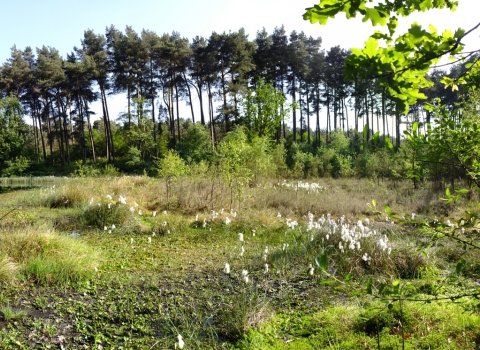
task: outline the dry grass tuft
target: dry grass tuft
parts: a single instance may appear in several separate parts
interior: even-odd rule
[[[7,255],[4,255],[0,257],[0,285],[3,284],[9,284],[13,283],[16,279],[17,274],[18,270],[18,265],[10,259]]]
[[[62,285],[89,279],[93,276],[96,267],[99,263],[100,257],[97,252],[79,239],[58,234],[52,231],[48,232],[30,227],[28,230],[4,232],[0,233],[0,254],[7,258],[0,259],[0,264],[14,273],[12,278],[18,277],[19,273],[43,285],[58,284]],[[7,263],[14,260],[15,264]]]

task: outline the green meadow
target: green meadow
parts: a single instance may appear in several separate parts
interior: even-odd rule
[[[314,181],[260,180],[242,189],[242,199],[231,202],[229,187],[220,181],[200,176],[185,177],[171,183],[144,176],[64,179],[59,184],[27,189],[11,189],[0,193],[0,349],[262,349],[477,349],[480,344],[480,321],[478,315],[478,287],[479,257],[475,243],[476,224],[451,236],[435,236],[435,231],[446,233],[455,228],[464,211],[475,212],[474,199],[446,206],[441,193],[428,185],[413,191],[409,182],[342,179],[319,179]],[[458,244],[464,237],[475,246]]]

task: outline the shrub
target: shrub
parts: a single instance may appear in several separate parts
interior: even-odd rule
[[[117,225],[122,225],[132,218],[132,213],[129,207],[124,204],[113,202],[106,202],[92,203],[85,208],[80,216],[80,220],[84,225],[102,229],[106,226]]]
[[[85,194],[83,190],[77,186],[66,185],[60,188],[52,188],[43,199],[43,206],[50,208],[71,208],[77,206],[81,204],[85,201]]]

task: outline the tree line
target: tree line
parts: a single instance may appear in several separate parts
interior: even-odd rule
[[[288,36],[283,27],[276,27],[271,35],[265,29],[258,31],[255,39],[250,40],[243,29],[227,33],[213,33],[207,38],[197,36],[191,40],[183,37],[177,32],[160,35],[148,30],[138,33],[128,26],[123,32],[110,25],[102,35],[86,29],[79,45],[63,58],[55,48],[44,46],[35,50],[29,47],[22,50],[12,46],[10,58],[0,67],[0,94],[18,99],[25,115],[30,116],[32,124],[30,139],[35,161],[63,165],[79,159],[84,162],[102,157],[110,163],[130,152],[134,152],[143,160],[154,159],[159,156],[164,148],[174,148],[181,142],[186,120],[203,125],[207,129],[213,147],[238,125],[248,125],[243,101],[247,95],[263,84],[270,85],[285,98],[275,107],[283,113],[269,136],[273,140],[287,139],[294,143],[305,143],[317,149],[322,143],[331,144],[334,131],[341,130],[348,134],[364,130],[367,142],[376,132],[396,140],[397,149],[400,145],[400,123],[408,121],[429,122],[429,112],[423,108],[423,101],[413,106],[407,116],[374,79],[346,81],[344,73],[345,61],[351,52],[336,46],[326,50],[321,47],[321,38],[308,37],[302,32],[292,31]],[[436,84],[425,93],[431,98],[441,97],[445,103],[453,106],[462,92],[448,92],[439,87],[444,71],[434,71],[430,77]],[[107,96],[124,92],[127,102],[127,112],[119,117],[110,115]],[[93,122],[91,104],[99,100],[102,106],[99,120]],[[465,68],[462,63],[453,67],[450,75],[460,75]],[[180,115],[180,102],[189,105],[189,115]],[[26,137],[24,125],[18,133]],[[287,98],[293,104],[290,110],[286,104]]]

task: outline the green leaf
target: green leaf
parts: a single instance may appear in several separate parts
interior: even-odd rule
[[[327,269],[327,263],[328,261],[326,253],[321,256],[316,258],[315,260],[316,264],[320,267],[322,271],[326,271]]]
[[[366,283],[366,290],[367,294],[372,294],[372,287],[373,283],[372,278],[369,278]]]
[[[369,128],[368,124],[365,124],[364,128],[363,129],[363,136],[364,140],[367,140],[368,136]]]
[[[373,37],[369,37],[369,38],[365,43],[365,47],[363,51],[364,54],[368,57],[373,57],[377,56],[378,52],[378,40],[374,39]]]
[[[418,129],[418,122],[414,122],[412,128],[413,133],[416,133]]]
[[[366,7],[365,10],[365,15],[362,21],[365,22],[369,20],[371,21],[373,26],[375,26],[379,23],[382,27],[383,26],[387,24],[387,18],[385,14],[381,12],[374,8],[370,8]]]
[[[466,261],[467,260],[463,259],[461,261],[457,263],[456,267],[456,271],[457,275],[460,275],[463,269],[464,269],[466,265]]]
[[[384,209],[387,214],[391,216],[392,216],[392,212],[389,206],[385,206]]]
[[[345,282],[349,283],[350,282],[352,278],[352,274],[350,273],[348,273],[345,277]]]
[[[329,284],[334,283],[337,281],[335,280],[323,280],[319,282],[321,283],[319,284]]]

